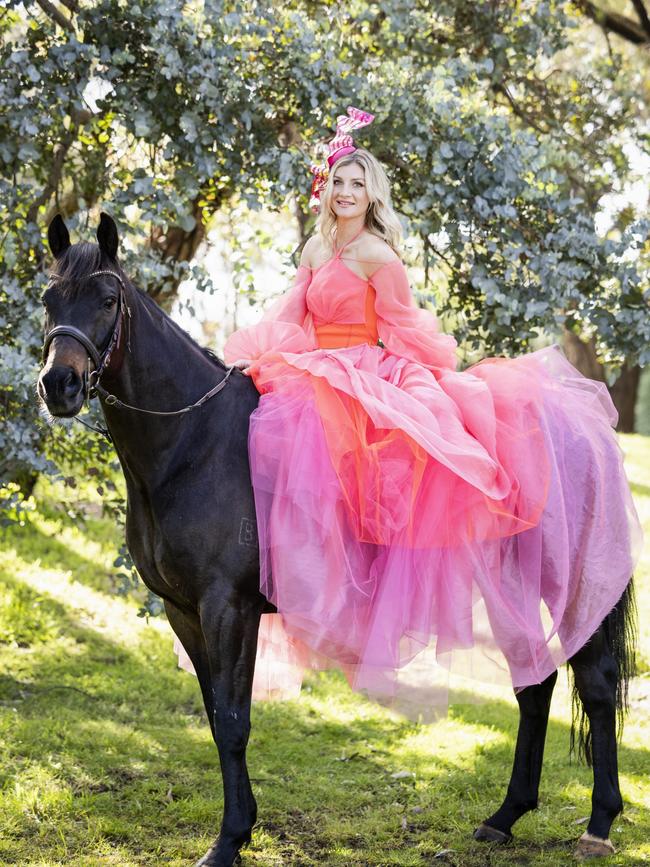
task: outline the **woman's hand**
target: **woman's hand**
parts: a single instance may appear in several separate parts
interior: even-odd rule
[[[247,359],[238,359],[237,361],[233,362],[232,366],[240,370],[246,375],[250,375],[249,370],[254,361]]]

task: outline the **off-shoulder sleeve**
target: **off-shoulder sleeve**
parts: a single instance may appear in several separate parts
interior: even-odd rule
[[[379,268],[369,279],[376,292],[375,308],[377,316],[377,328],[379,337],[388,351],[430,368],[456,369],[456,341],[452,336],[440,333],[437,320],[434,314],[417,306],[411,292],[405,267],[398,258]]]
[[[239,359],[249,359],[254,362],[259,362],[267,352],[284,352],[299,353],[316,348],[316,339],[311,316],[307,308],[306,295],[311,280],[312,270],[305,266],[299,266],[292,287],[269,308],[257,324],[236,331],[227,339],[224,351],[224,359],[228,365]]]

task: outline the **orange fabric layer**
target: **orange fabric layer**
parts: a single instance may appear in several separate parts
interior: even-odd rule
[[[334,349],[353,346],[362,343],[377,344],[379,337],[377,327],[377,316],[375,311],[376,291],[372,285],[368,285],[365,303],[365,323],[320,323],[314,318],[314,326],[319,349]]]
[[[343,347],[348,347],[364,343],[368,343],[373,345],[377,343],[377,336],[369,333],[364,323],[355,323],[351,324],[338,325],[332,324],[321,326],[315,326],[315,330],[319,349],[335,349]]]

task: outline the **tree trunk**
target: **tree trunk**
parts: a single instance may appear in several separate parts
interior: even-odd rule
[[[304,212],[296,199],[294,206],[294,211],[298,225],[300,239],[299,246],[301,250],[308,236],[307,233],[307,225],[310,217],[309,213]]]
[[[602,382],[606,381],[604,369],[597,359],[594,340],[590,340],[587,342],[582,341],[577,335],[570,331],[565,331],[563,343],[565,353],[568,359],[582,374],[591,379]]]
[[[170,226],[165,234],[160,227],[155,227],[149,245],[155,250],[159,252],[164,260],[169,259],[179,262],[189,262],[194,258],[199,246],[205,237],[205,229],[202,210],[198,203],[200,196],[193,202],[192,213],[195,220],[195,226],[191,231],[187,231],[178,226]],[[178,284],[170,286],[167,282],[158,292],[148,292],[162,308],[169,312],[176,297]]]
[[[641,368],[637,365],[629,365],[625,363],[618,379],[610,389],[610,393],[619,415],[617,430],[624,433],[633,433],[635,429],[635,411],[641,372]]]
[[[623,366],[620,375],[613,385],[608,387],[609,392],[619,416],[616,429],[620,432],[631,433],[635,431],[635,413],[641,369],[638,365],[631,365],[626,362]],[[601,382],[606,382],[606,378],[604,368],[597,359],[594,340],[585,342],[571,332],[565,330],[563,342],[565,353],[569,361],[582,373],[589,378]]]

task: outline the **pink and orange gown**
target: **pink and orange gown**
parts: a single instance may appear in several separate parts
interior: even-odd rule
[[[257,516],[262,592],[279,613],[262,617],[253,697],[296,695],[305,667],[341,667],[353,688],[385,702],[399,694],[402,674],[423,658],[418,681],[404,680],[416,698],[434,660],[449,665],[454,653],[474,650],[471,673],[493,679],[495,669],[506,672],[515,689],[541,682],[587,641],[620,597],[632,573],[639,528],[612,425],[617,416],[605,386],[582,377],[554,346],[516,359],[491,358],[457,373],[455,339],[439,332],[435,315],[416,306],[400,259],[379,266],[368,280],[347,265],[340,251],[317,269],[300,266],[292,289],[272,306],[258,324],[235,332],[226,344],[225,360],[253,359],[251,374],[261,397],[250,423],[249,453]]]

